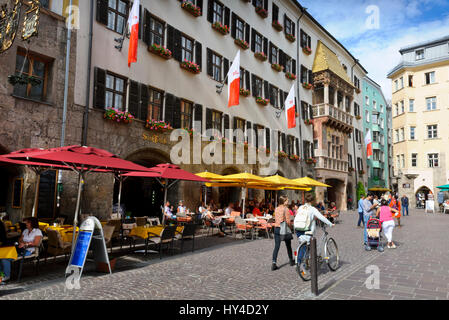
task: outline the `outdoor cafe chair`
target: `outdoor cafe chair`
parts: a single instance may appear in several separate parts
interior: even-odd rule
[[[253,226],[249,224],[244,220],[240,217],[235,217],[235,228],[236,232],[234,234],[235,238],[236,236],[237,231],[238,232],[242,234],[243,239],[246,239],[247,234],[249,231],[252,239],[253,237],[253,232],[252,234],[253,228]]]
[[[270,235],[271,225],[269,225],[267,221],[263,219],[259,219],[258,218],[259,222],[258,224],[254,226],[255,230],[259,231],[262,230],[265,232],[267,238],[271,238]]]
[[[14,260],[15,264],[19,264],[19,268],[17,281],[20,282],[22,274],[23,266],[24,262],[32,262],[34,265],[35,272],[38,276],[39,273],[39,269],[40,253],[43,252],[43,244],[42,239],[37,247],[35,247],[35,251],[29,256],[18,256],[17,260]]]
[[[160,259],[162,259],[162,247],[164,244],[167,245],[168,249],[173,249],[173,242],[175,235],[176,230],[176,226],[166,226],[162,231],[160,235],[149,232],[148,235],[147,239],[145,241],[145,255],[147,254],[149,242],[153,242],[157,245],[160,256]],[[155,236],[150,238],[150,235]]]
[[[136,222],[137,226],[145,226],[147,222],[147,218],[145,217],[136,217]]]
[[[67,253],[68,255],[71,251],[71,245],[73,245],[69,242],[64,242],[61,235],[59,231],[48,228],[46,231],[48,239],[47,246],[47,248],[45,258],[45,264],[47,261],[47,259],[49,255],[55,256],[54,257],[54,261],[58,255],[64,254],[67,259]]]
[[[113,233],[111,237],[111,242],[112,240],[113,239],[119,239],[120,243],[120,248],[122,248],[123,241],[123,237],[121,225],[122,224],[121,219],[109,219],[106,225],[115,227]]]
[[[180,233],[176,234],[175,238],[180,239],[181,241],[180,249],[181,253],[183,252],[183,248],[184,240],[187,239],[192,239],[192,253],[194,250],[194,244],[195,234],[197,227],[197,225],[195,224],[186,224],[185,226],[184,224],[183,231]]]

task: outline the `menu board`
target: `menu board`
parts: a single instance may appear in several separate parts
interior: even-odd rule
[[[77,239],[75,250],[73,254],[73,257],[71,261],[71,265],[77,266],[83,268],[84,264],[92,237],[92,232],[90,231],[80,231],[78,236]]]

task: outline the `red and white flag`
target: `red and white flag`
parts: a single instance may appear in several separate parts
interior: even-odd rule
[[[288,128],[292,128],[296,127],[295,97],[294,85],[292,85],[292,86],[285,102],[285,107],[287,124]]]
[[[239,50],[236,55],[232,64],[228,72],[228,107],[239,105],[240,87],[240,50]]]
[[[369,129],[365,137],[365,144],[367,148],[367,158],[369,158],[369,156],[373,155],[372,143],[370,130]]]
[[[139,0],[134,0],[132,8],[129,14],[128,25],[130,32],[129,48],[128,55],[128,68],[133,63],[137,62],[138,35],[139,25]]]

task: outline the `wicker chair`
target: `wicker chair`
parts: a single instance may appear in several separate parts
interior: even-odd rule
[[[245,239],[248,232],[249,231],[251,235],[251,238],[253,238],[253,226],[248,224],[247,223],[247,222],[240,217],[235,217],[235,228],[236,232],[234,234],[235,237],[237,232],[239,232],[242,234],[242,238]]]
[[[72,246],[71,242],[64,242],[62,238],[60,233],[56,230],[53,230],[49,228],[46,231],[48,239],[47,245],[47,249],[45,258],[45,262],[47,262],[47,259],[49,255],[55,256],[54,257],[54,261],[58,255],[64,254],[67,259],[67,253],[68,255],[71,251],[71,246]]]

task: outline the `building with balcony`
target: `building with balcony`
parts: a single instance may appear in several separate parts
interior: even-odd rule
[[[387,191],[390,185],[389,166],[388,121],[388,105],[381,88],[378,84],[368,77],[363,78],[362,92],[365,99],[363,106],[363,110],[364,136],[370,130],[373,149],[373,155],[367,159],[368,185],[368,191],[376,190],[381,191]]]
[[[448,150],[449,128],[447,120],[449,116],[449,67],[449,53],[448,48],[449,36],[404,47],[399,50],[402,56],[402,61],[387,74],[392,81],[393,151],[395,176],[397,177],[395,187],[399,194],[407,194],[414,204],[416,193],[424,193],[427,198],[429,194],[435,195],[438,191],[437,186],[449,183],[449,167]]]

